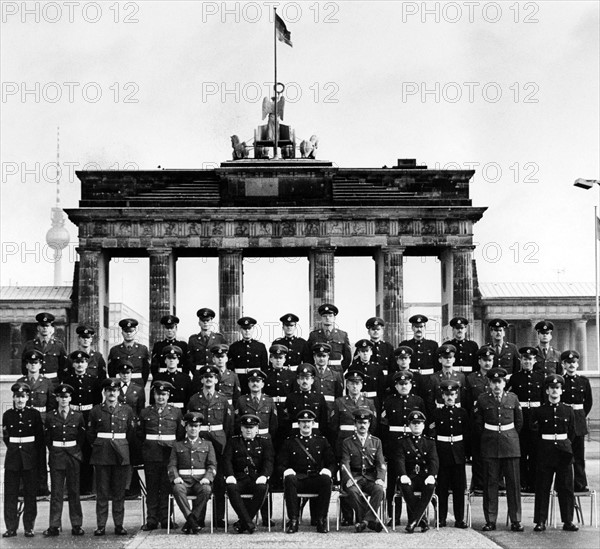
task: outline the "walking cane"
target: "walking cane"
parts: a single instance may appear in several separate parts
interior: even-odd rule
[[[343,463],[342,468],[348,475],[353,484],[358,490],[363,499],[366,503],[371,511],[373,513],[377,520],[382,526],[386,533],[390,533],[381,519],[380,519],[378,514],[371,505],[368,499],[360,488],[350,472]]]

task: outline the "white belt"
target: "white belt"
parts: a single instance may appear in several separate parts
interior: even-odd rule
[[[177,471],[180,476],[186,476],[203,475],[206,473],[206,469],[181,469]]]
[[[29,436],[25,437],[9,437],[9,442],[14,443],[20,444],[25,443],[35,442],[35,436]]]
[[[200,427],[200,431],[218,431],[223,430],[223,425],[221,424],[217,424],[213,425],[201,425]]]
[[[269,433],[269,429],[268,428],[264,428],[260,429],[259,427],[258,434],[261,435],[265,435]]]
[[[72,447],[76,446],[77,442],[75,441],[53,441],[52,445],[55,447]]]
[[[560,434],[543,434],[541,435],[543,440],[565,440],[568,438],[566,433],[562,433]]]
[[[445,404],[446,403],[441,403],[436,401],[436,407],[439,408],[443,408]],[[454,407],[460,408],[461,406],[461,404],[460,403],[456,403],[455,402]]]
[[[539,402],[520,402],[521,407],[524,408],[530,408],[539,407],[541,403]]]
[[[437,438],[438,441],[447,442],[451,442],[449,443],[455,442],[459,442],[463,440],[463,435],[450,436],[446,436],[438,435]]]
[[[170,404],[175,407],[179,408],[183,408],[184,407],[184,403],[180,402],[172,402],[168,404]]]
[[[165,367],[161,368],[158,368],[158,371],[159,373],[163,373],[167,372],[167,368]]]
[[[375,391],[369,391],[362,393],[368,398],[372,398],[377,397],[377,392]]]
[[[571,409],[578,410],[583,410],[584,408],[583,404],[567,404],[573,408]]]
[[[294,372],[297,371],[298,365],[290,365],[286,367],[289,368],[287,369]]]
[[[45,412],[46,410],[46,406],[40,406],[42,407],[36,406],[32,406],[32,408],[40,412]]]
[[[292,428],[295,429],[299,429],[299,425],[298,422],[293,422],[292,424]]]
[[[142,373],[138,373],[140,372],[136,373],[132,373],[131,376],[132,379],[141,379],[142,377]]]
[[[419,373],[422,375],[430,375],[434,373],[434,369],[433,368],[430,368],[426,369],[420,369],[410,370],[414,373]]]
[[[405,426],[389,426],[389,431],[392,432],[408,432],[410,431],[409,427]]]
[[[472,372],[472,366],[455,366],[455,370],[456,369],[461,372]]]
[[[248,372],[248,368],[236,368],[235,371],[236,374],[247,374]]]
[[[101,432],[98,432],[97,435],[98,438],[109,439],[125,439],[126,437],[126,433]]]
[[[272,398],[275,403],[285,403],[285,402],[287,398],[286,396],[276,396]]]
[[[342,363],[342,359],[330,359],[328,360],[328,364],[329,366],[333,365],[335,366],[337,365],[341,365]]]
[[[233,402],[232,398],[228,398],[227,400],[230,406],[231,404],[232,406]]]
[[[512,429],[514,429],[514,423],[510,423],[505,425],[494,425],[486,423],[484,425],[485,429],[493,431],[506,431]]]
[[[175,434],[147,434],[146,436],[146,440],[161,441],[172,441],[176,440],[176,438]]]
[[[340,425],[339,428],[340,431],[353,431],[355,430],[355,426],[353,425]]]
[[[329,402],[333,402],[335,401],[335,397],[331,395],[324,395],[323,394],[325,401]]]
[[[77,411],[87,411],[92,409],[93,408],[93,404],[88,404],[84,405],[70,405],[70,407]]]
[[[388,371],[387,369],[384,369],[382,370],[381,371],[384,376],[386,376],[388,375]]]
[[[56,372],[53,373],[43,373],[44,377],[51,379],[58,377]]]

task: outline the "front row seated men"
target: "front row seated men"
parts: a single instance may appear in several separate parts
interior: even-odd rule
[[[183,441],[177,441],[173,444],[168,465],[168,473],[172,486],[173,496],[186,520],[181,532],[188,534],[198,534],[203,529],[198,523],[203,521],[206,507],[212,493],[211,485],[216,475],[217,462],[214,448],[211,442],[199,437],[200,428],[204,420],[203,414],[196,412],[187,412],[184,417],[186,436]],[[196,497],[191,510],[188,499],[188,494]]]

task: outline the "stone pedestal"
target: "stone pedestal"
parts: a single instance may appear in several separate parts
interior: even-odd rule
[[[162,249],[149,249],[149,283],[150,290],[149,298],[150,345],[164,337],[164,328],[160,323],[160,319],[164,316],[172,313],[174,305],[175,291],[175,270],[174,257],[171,249],[167,248]]]
[[[385,320],[384,339],[395,346],[403,339],[403,261],[404,247],[386,247],[378,250],[375,255],[376,269],[376,314]]]
[[[312,248],[309,254],[309,273],[310,313],[311,325],[314,327],[318,325],[320,318],[318,314],[318,309],[321,304],[326,303],[334,303],[334,278],[335,248],[331,247],[325,248]]]
[[[241,250],[233,249],[224,249],[219,251],[219,307],[220,329],[229,343],[239,339],[237,321],[242,315],[243,270],[243,254]]]

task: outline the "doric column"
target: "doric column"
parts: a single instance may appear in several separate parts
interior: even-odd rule
[[[320,319],[318,315],[318,308],[322,303],[334,303],[334,278],[335,248],[331,247],[324,247],[322,248],[312,248],[309,254],[309,280],[310,316],[312,326],[317,326]]]
[[[109,305],[108,294],[108,261],[101,249],[93,248],[81,248],[77,249],[79,256],[78,316],[79,323],[89,325],[95,329],[98,349],[102,354],[107,354]]]
[[[219,308],[220,328],[227,341],[231,342],[238,339],[238,331],[236,322],[241,317],[242,313],[243,271],[243,255],[242,250],[234,249],[224,249],[219,251]]]
[[[587,332],[586,330],[587,320],[583,319],[575,319],[571,320],[572,326],[572,338],[573,344],[571,348],[579,353],[580,357],[580,369],[584,370],[588,368],[587,359]]]
[[[174,262],[174,256],[171,248],[153,248],[149,250],[149,297],[150,345],[163,338],[163,326],[159,323],[162,316],[169,314],[173,311],[174,303],[174,285],[175,281]]]
[[[469,246],[447,248],[441,253],[442,311],[442,329],[446,328],[453,317],[462,316],[468,319],[471,326],[473,322],[473,284],[472,253],[473,247]]]
[[[10,324],[10,371],[1,373],[14,374],[21,374],[21,348],[23,343],[22,338],[22,323],[12,322]]]
[[[385,247],[377,251],[375,255],[376,267],[376,312],[385,322],[385,339],[395,346],[403,339],[403,259],[404,247]]]

